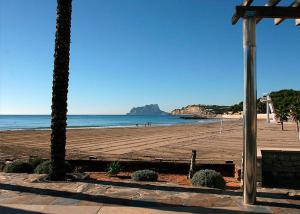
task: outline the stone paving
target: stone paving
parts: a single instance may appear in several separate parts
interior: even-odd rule
[[[39,179],[44,175],[24,174],[16,174],[0,173],[0,213],[72,213],[102,213],[106,214],[111,213],[166,213],[248,213],[300,213],[300,198],[299,191],[283,189],[274,189],[258,188],[257,206],[244,206],[242,202],[242,193],[239,191],[220,190],[205,188],[198,188],[175,185],[176,184],[157,182],[130,182],[126,181],[118,182],[105,181],[83,180],[79,182],[46,182]]]

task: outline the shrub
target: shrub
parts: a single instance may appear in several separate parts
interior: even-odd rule
[[[110,176],[116,176],[121,170],[121,166],[119,162],[113,162],[109,164],[108,163],[107,175]]]
[[[201,170],[195,173],[192,179],[192,184],[195,186],[202,186],[215,188],[224,189],[225,187],[225,181],[222,175],[219,173],[213,170],[205,169],[206,170]]]
[[[45,161],[47,160],[38,157],[34,157],[29,159],[29,164],[31,164],[34,169],[40,164]]]
[[[33,171],[33,167],[29,163],[21,161],[15,161],[13,162],[12,162],[8,164],[4,167],[4,172],[9,173],[32,173]]]
[[[50,160],[46,160],[41,163],[35,168],[34,172],[38,174],[49,174],[50,170],[50,164],[51,164]],[[66,172],[70,173],[71,172],[73,171],[72,167],[69,162],[65,161]]]
[[[136,181],[157,181],[158,177],[158,175],[155,171],[149,170],[145,169],[147,170],[141,170],[135,171],[132,175],[132,179]]]

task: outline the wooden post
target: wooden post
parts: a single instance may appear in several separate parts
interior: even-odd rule
[[[190,168],[188,178],[191,179],[192,179],[192,178],[194,174],[195,167],[196,155],[196,150],[192,150],[192,155],[190,163]]]

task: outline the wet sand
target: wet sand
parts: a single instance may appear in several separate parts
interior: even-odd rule
[[[221,163],[231,160],[239,164],[241,160],[243,134],[242,133],[242,120],[235,120],[223,122],[223,130],[220,134],[220,123],[203,124],[195,125],[182,125],[155,127],[92,129],[71,129],[67,131],[67,158],[80,159],[87,159],[91,156],[95,156],[99,160],[103,159],[108,160],[124,159],[141,160],[189,161],[191,154],[191,150],[197,150],[197,160],[206,163],[210,162],[217,163]],[[24,130],[22,131],[0,131],[0,160],[4,160],[8,158],[28,158],[29,155],[35,155],[49,158],[50,152],[50,130]],[[281,131],[281,126],[277,124],[266,125],[264,121],[258,121],[258,147],[295,148],[300,148],[300,143],[297,139],[295,124],[285,124],[285,131]]]

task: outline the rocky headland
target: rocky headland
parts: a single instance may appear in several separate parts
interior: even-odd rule
[[[126,114],[128,115],[167,115],[168,113],[161,110],[160,109],[158,105],[159,104],[149,104],[151,105],[147,105],[140,107],[135,107],[131,109],[129,113]]]
[[[199,119],[212,118],[216,117],[216,115],[212,110],[207,107],[209,106],[198,104],[200,105],[190,105],[183,107],[180,109],[176,109],[171,112],[171,115],[176,115],[181,117],[185,119]]]

